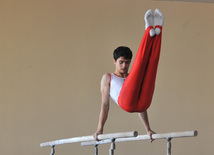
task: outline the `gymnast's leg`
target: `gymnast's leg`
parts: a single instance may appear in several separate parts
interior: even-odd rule
[[[159,57],[160,51],[161,36],[161,32],[162,26],[160,21],[163,21],[163,18],[158,15],[157,17],[157,11],[155,11],[155,18],[156,28],[154,31],[153,26],[153,19],[154,21],[153,13],[150,9],[145,15],[146,28],[145,26],[146,30],[139,48],[137,55],[130,73],[125,81],[121,90],[120,95],[118,99],[118,103],[123,110],[130,112],[142,112],[146,110],[150,105],[152,96],[153,95],[155,79]],[[155,36],[156,32],[159,35]],[[158,33],[158,29],[159,31],[160,29],[159,34]],[[158,21],[157,19],[158,16]]]
[[[149,107],[151,103],[155,87],[155,83],[158,65],[160,54],[161,45],[162,29],[164,18],[163,14],[157,9],[155,11],[155,16],[154,20],[156,36],[154,37],[151,55],[147,66],[147,70],[145,75],[144,80],[142,87],[141,94],[138,102],[138,110],[140,111],[144,111],[149,108]]]
[[[139,96],[141,91],[141,88],[145,74],[148,60],[150,55],[154,34],[155,36],[155,31],[153,28],[154,19],[153,12],[152,10],[148,10],[145,15],[144,20],[145,18],[145,29],[146,29],[139,48],[134,62],[131,70],[123,85],[118,99],[118,103],[122,109],[129,112],[133,112],[137,109],[138,105],[137,106]]]

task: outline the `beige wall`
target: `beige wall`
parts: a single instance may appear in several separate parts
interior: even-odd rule
[[[112,52],[118,45],[127,45],[136,53],[142,36],[144,32],[144,14],[148,8],[159,8],[165,15],[165,24],[162,45],[162,52],[159,67],[155,92],[152,105],[148,110],[152,129],[159,133],[177,131],[198,130],[200,135],[196,138],[190,138],[173,140],[173,148],[172,153],[176,155],[208,155],[212,153],[213,147],[212,143],[214,126],[213,121],[214,115],[213,111],[214,73],[212,67],[214,63],[213,29],[214,25],[214,4],[204,3],[164,2],[145,0],[110,0],[106,1],[84,0],[63,0],[59,1],[53,0],[0,0],[0,7],[0,140],[0,155],[7,155],[15,154],[22,155],[46,155],[50,153],[50,148],[40,148],[39,143],[47,141],[91,134],[96,130],[100,106],[100,98],[99,85],[101,76],[106,72],[114,72],[114,66],[112,62]],[[145,134],[144,128],[140,122],[137,115],[124,112],[112,102],[109,119],[105,127],[105,133],[137,130],[141,134]],[[117,155],[165,154],[165,141],[156,141],[151,144],[147,142],[138,142],[119,144],[116,151]],[[67,144],[56,147],[56,154],[64,155],[71,154],[93,154],[93,148],[87,147],[82,147],[78,144]],[[101,154],[108,154],[108,145],[99,147]]]

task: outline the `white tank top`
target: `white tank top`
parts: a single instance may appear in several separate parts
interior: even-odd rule
[[[126,78],[120,77],[116,75],[113,73],[109,74],[111,75],[110,86],[110,96],[117,105],[118,103],[118,98],[123,84]]]

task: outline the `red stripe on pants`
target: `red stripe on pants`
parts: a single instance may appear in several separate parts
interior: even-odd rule
[[[128,112],[142,112],[148,109],[151,103],[154,91],[155,86],[155,82],[158,65],[160,54],[161,43],[162,27],[160,26],[155,26],[159,28],[160,28],[161,32],[160,34],[152,37],[149,35],[149,31],[154,27],[148,27],[146,30],[142,40],[139,48],[134,62],[131,70],[122,87],[120,94],[118,98],[118,103],[121,108]]]

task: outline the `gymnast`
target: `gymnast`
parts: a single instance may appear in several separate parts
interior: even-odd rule
[[[147,133],[150,137],[150,142],[153,142],[152,136],[155,132],[150,128],[147,111],[152,101],[153,94],[155,86],[155,82],[156,76],[160,53],[161,45],[162,28],[164,21],[164,17],[162,13],[157,9],[154,12],[154,16],[152,10],[148,10],[144,16],[145,24],[145,32],[139,48],[134,62],[130,74],[128,71],[131,62],[132,56],[132,52],[128,47],[122,46],[118,47],[114,52],[113,55],[115,67],[115,73],[105,73],[101,80],[101,98],[102,102],[98,125],[97,130],[93,135],[96,141],[99,134],[103,134],[104,125],[106,121],[108,116],[109,106],[109,96],[117,103],[119,107],[128,112],[137,112],[145,128]]]

